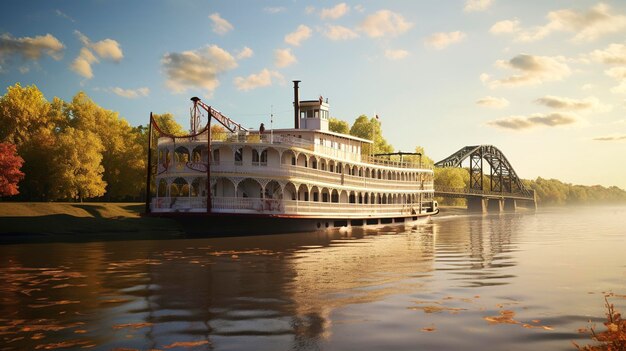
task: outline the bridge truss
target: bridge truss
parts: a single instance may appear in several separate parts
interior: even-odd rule
[[[470,176],[470,191],[488,191],[491,193],[499,193],[518,194],[523,197],[534,198],[534,194],[528,189],[523,184],[510,163],[502,152],[494,146],[490,145],[479,145],[477,146],[465,146],[445,159],[435,163],[435,167],[462,167],[462,162],[469,158],[470,164],[469,170]],[[489,189],[485,189],[485,184],[483,184],[484,164],[485,160],[490,167]]]

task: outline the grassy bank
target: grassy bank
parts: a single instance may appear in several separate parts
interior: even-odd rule
[[[143,239],[180,237],[182,232],[177,223],[170,220],[158,218],[141,217],[140,214],[143,209],[143,204],[139,203],[45,203],[23,202],[0,202],[0,243],[26,242],[68,241]]]

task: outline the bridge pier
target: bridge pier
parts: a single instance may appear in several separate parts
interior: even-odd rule
[[[508,199],[504,199],[504,211],[509,212],[515,212],[517,207],[517,203],[515,199],[506,198]]]
[[[467,206],[468,212],[475,213],[485,213],[487,210],[487,200],[480,197],[472,196],[471,196],[467,198]]]
[[[492,213],[501,213],[503,209],[503,202],[505,202],[501,199],[488,199],[487,201],[488,206],[487,207],[487,212]]]

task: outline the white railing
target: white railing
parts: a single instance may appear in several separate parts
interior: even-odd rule
[[[211,168],[213,174],[221,172],[224,173],[232,173],[245,175],[247,177],[269,177],[274,178],[279,177],[298,178],[315,182],[326,183],[330,186],[344,186],[360,188],[364,190],[377,189],[426,190],[433,190],[433,181],[425,181],[422,189],[420,182],[408,180],[391,180],[356,176],[326,171],[300,166],[281,164],[281,167],[251,167],[219,164]]]
[[[362,217],[382,217],[405,216],[419,213],[420,207],[418,203],[408,204],[367,204],[323,202],[250,198],[213,197],[212,202],[212,212],[221,213],[240,213],[305,215],[325,217],[347,218]],[[153,212],[206,212],[206,198],[195,197],[191,198],[177,197],[172,198],[154,198],[151,207]],[[429,212],[433,203],[429,201],[421,204],[422,213]]]

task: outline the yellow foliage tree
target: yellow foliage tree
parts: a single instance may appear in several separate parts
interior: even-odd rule
[[[94,133],[69,127],[58,136],[54,152],[51,156],[54,161],[54,165],[57,171],[56,188],[53,194],[53,198],[81,201],[88,198],[101,197],[105,192],[106,183],[102,178],[104,167],[101,165],[103,146],[98,136]]]

